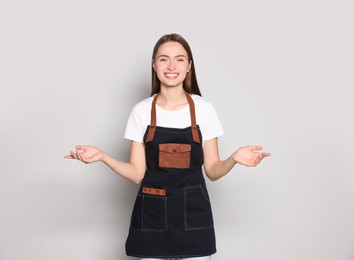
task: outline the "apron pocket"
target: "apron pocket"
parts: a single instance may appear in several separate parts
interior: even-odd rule
[[[209,199],[201,184],[194,186],[184,187],[184,218],[185,230],[198,230],[205,229],[213,227],[213,221],[211,207]]]
[[[158,196],[143,194],[138,194],[134,207],[131,220],[131,227],[134,228],[140,229],[141,231],[145,231],[162,232],[167,230],[167,196]]]
[[[167,143],[166,143],[164,144],[159,144],[159,167],[166,168],[178,168],[183,169],[190,168],[191,146],[190,144]]]

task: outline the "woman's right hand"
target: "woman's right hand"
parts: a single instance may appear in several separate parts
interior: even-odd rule
[[[79,145],[75,147],[76,151],[75,152],[71,151],[70,150],[70,155],[63,156],[65,157],[63,158],[70,159],[76,159],[81,161],[87,164],[90,163],[94,162],[101,161],[106,155],[103,151],[93,146],[83,145]]]

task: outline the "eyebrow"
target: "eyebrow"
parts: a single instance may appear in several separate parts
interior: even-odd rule
[[[169,56],[167,55],[161,54],[163,55],[159,55],[157,58],[157,59],[161,57],[165,57],[169,58]],[[188,58],[184,55],[179,55],[175,56],[175,58],[182,57],[186,58],[186,59]]]

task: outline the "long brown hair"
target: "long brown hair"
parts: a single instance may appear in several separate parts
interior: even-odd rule
[[[178,34],[174,33],[172,34],[167,34],[162,36],[157,42],[154,47],[152,57],[152,61],[154,61],[158,50],[161,45],[167,42],[171,42],[171,41],[180,43],[186,51],[188,55],[188,59],[191,63],[191,67],[183,83],[183,87],[188,93],[193,94],[201,95],[197,81],[194,64],[193,56],[189,45],[185,39]],[[152,85],[151,96],[160,92],[160,81],[157,76],[157,74],[152,66]]]

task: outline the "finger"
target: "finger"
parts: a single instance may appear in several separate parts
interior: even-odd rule
[[[82,153],[77,152],[77,155],[80,161],[85,162],[84,158],[82,157]]]
[[[81,156],[82,150],[76,150],[75,152],[78,158],[81,159]]]
[[[250,163],[250,166],[253,167],[259,164],[262,159],[261,155],[257,156],[256,155]]]
[[[249,146],[249,149],[252,150],[261,150],[264,148],[261,146]]]
[[[86,152],[82,152],[80,153],[79,153],[81,158],[85,160],[87,160],[87,153]]]
[[[84,145],[78,145],[74,147],[78,150],[84,150],[88,149],[88,146]]]
[[[271,156],[271,153],[262,153],[263,157],[267,157]]]
[[[67,155],[65,156],[64,157],[64,158],[69,159],[73,159],[75,158],[71,155]]]
[[[80,152],[82,153],[78,153],[78,155],[81,161],[85,163],[90,163],[90,159],[85,155],[88,155],[84,152]]]
[[[78,159],[76,155],[73,151],[70,151],[71,156],[76,159]]]

